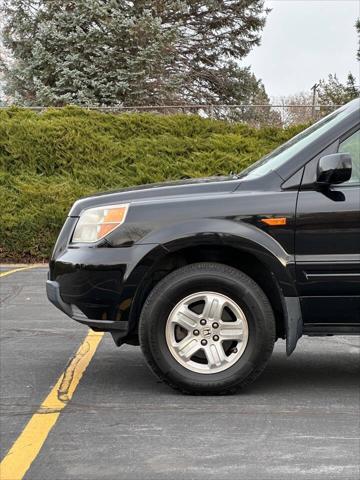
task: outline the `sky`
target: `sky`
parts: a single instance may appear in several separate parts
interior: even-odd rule
[[[257,77],[262,79],[269,97],[275,98],[309,90],[320,78],[327,78],[329,73],[336,73],[340,81],[345,81],[350,70],[356,77],[359,82],[360,68],[356,58],[358,38],[355,26],[356,19],[360,16],[360,0],[265,0],[265,6],[272,9],[267,18],[267,23],[263,31],[261,45],[253,49],[244,61],[244,65],[251,65],[253,71]]]

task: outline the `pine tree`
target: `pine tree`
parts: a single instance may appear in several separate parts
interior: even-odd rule
[[[319,103],[327,105],[342,105],[360,96],[360,87],[356,84],[356,80],[353,74],[349,73],[346,83],[341,83],[336,75],[330,74],[327,80],[320,80],[318,89],[318,93]]]
[[[14,61],[2,61],[7,93],[26,105],[63,105],[69,103],[84,105],[127,105],[212,102],[229,103],[248,102],[263,91],[263,86],[247,68],[240,67],[238,61],[245,57],[254,45],[258,46],[267,11],[262,0],[208,0],[202,3],[191,0],[76,0],[4,0],[2,12],[5,19],[3,34],[4,43]]]

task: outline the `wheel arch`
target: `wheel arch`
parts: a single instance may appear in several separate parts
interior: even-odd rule
[[[268,297],[273,308],[276,321],[277,336],[281,338],[289,337],[287,318],[287,311],[285,298],[296,296],[295,284],[290,271],[293,265],[284,263],[284,259],[271,252],[262,245],[256,243],[248,238],[244,238],[215,233],[217,234],[196,235],[169,241],[162,245],[161,253],[146,270],[135,292],[129,316],[129,332],[137,331],[138,321],[143,305],[147,297],[156,284],[168,274],[178,268],[192,263],[203,262],[210,262],[223,263],[242,271],[251,277],[263,290]]]

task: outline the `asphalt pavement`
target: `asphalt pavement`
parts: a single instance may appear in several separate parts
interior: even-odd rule
[[[215,397],[184,396],[170,389],[155,378],[146,366],[139,347],[130,346],[116,347],[110,335],[105,334],[69,402],[61,412],[26,474],[25,479],[42,480],[99,480],[183,480],[228,479],[235,480],[360,479],[360,337],[340,337],[302,338],[293,356],[286,358],[284,341],[278,341],[272,359],[262,376],[246,391],[233,396]],[[0,407],[1,459],[5,456],[52,388],[87,335],[88,329],[67,317],[49,303],[45,294],[46,268],[33,268],[0,277],[1,316],[0,331]]]

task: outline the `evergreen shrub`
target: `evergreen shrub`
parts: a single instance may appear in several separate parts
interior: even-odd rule
[[[115,114],[101,113],[75,107],[68,107],[60,109],[49,109],[40,114],[27,109],[11,108],[0,110],[0,193],[1,211],[0,234],[0,253],[2,260],[21,261],[40,261],[48,259],[59,231],[72,204],[78,198],[92,193],[148,183],[174,180],[183,178],[222,175],[240,171],[300,131],[301,126],[284,129],[275,127],[253,128],[246,125],[202,118],[196,115],[161,115],[142,113]]]

